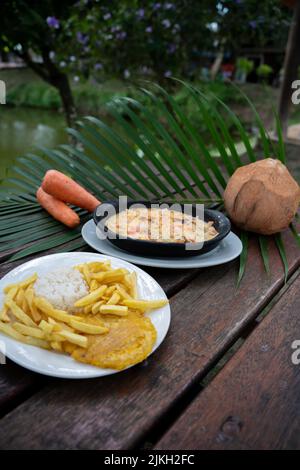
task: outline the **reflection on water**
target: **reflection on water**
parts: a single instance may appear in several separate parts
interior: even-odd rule
[[[13,164],[15,158],[29,152],[35,152],[35,146],[40,145],[48,147],[54,147],[59,144],[67,142],[67,137],[65,131],[66,124],[63,116],[55,112],[47,110],[40,110],[29,108],[12,108],[2,104],[0,107],[0,177],[5,176],[6,172]]]

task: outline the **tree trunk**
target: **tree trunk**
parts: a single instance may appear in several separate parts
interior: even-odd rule
[[[68,78],[66,74],[60,74],[51,80],[53,86],[55,86],[58,90],[61,98],[64,111],[66,118],[67,123],[70,127],[73,125],[77,115],[73,97]]]
[[[68,126],[72,126],[76,117],[76,110],[71,89],[67,75],[61,72],[56,65],[50,60],[48,48],[41,48],[41,54],[43,61],[42,63],[34,62],[28,49],[24,49],[19,55],[31,69],[35,72],[44,80],[56,88],[60,95],[66,119]]]
[[[224,51],[223,46],[218,53],[211,68],[211,72],[210,72],[212,81],[213,80],[215,80],[218,73],[222,64],[223,59],[224,55]]]
[[[289,109],[291,102],[291,97],[293,90],[291,85],[293,81],[297,79],[298,71],[298,67],[300,63],[300,53],[298,49],[300,42],[300,1],[295,2],[293,20],[290,29],[288,41],[286,49],[283,72],[283,79],[281,87],[279,102],[279,116],[280,118],[284,136],[287,134]]]

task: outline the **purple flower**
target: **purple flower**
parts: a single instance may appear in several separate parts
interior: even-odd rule
[[[145,31],[148,33],[152,33],[153,29],[152,26],[147,26],[149,27],[146,27]]]
[[[107,12],[109,13],[106,13],[103,17],[104,20],[106,21],[110,19],[112,15],[110,14],[112,13]]]
[[[73,79],[73,81],[77,83],[78,81],[79,83],[80,77],[78,76],[74,76]]]
[[[175,24],[173,27],[172,31],[174,34],[178,32],[179,30],[180,32],[180,25],[179,24]]]
[[[153,10],[157,10],[161,8],[161,3],[154,3],[153,6]]]
[[[166,77],[167,78],[172,76],[172,72],[169,70],[168,70],[164,73],[164,77]]]
[[[176,53],[175,52],[177,48],[177,45],[173,43],[171,45],[170,43],[167,47],[167,52],[170,54]]]
[[[94,69],[98,71],[98,70],[102,70],[103,69],[103,65],[101,63],[97,63],[94,65]]]
[[[89,39],[88,35],[80,32],[77,32],[76,35],[77,41],[82,44],[84,44],[84,45],[88,43]]]
[[[150,69],[146,66],[142,66],[141,68],[141,72],[146,75],[150,72]]]
[[[66,62],[65,61],[61,61],[59,64],[60,67],[63,68],[66,66]]]
[[[136,13],[137,17],[141,19],[142,18],[144,17],[145,13],[145,12],[144,8],[140,8],[140,9],[136,11]]]
[[[120,25],[116,25],[111,28],[111,32],[114,33],[120,30],[121,28],[121,26]]]
[[[250,27],[253,29],[255,29],[257,26],[257,22],[254,20],[253,20],[249,22]]]
[[[125,79],[128,79],[130,76],[131,75],[129,70],[127,69],[125,69],[123,74]]]
[[[167,2],[167,3],[164,4],[164,8],[165,10],[169,10],[175,8],[175,5],[172,3]]]
[[[116,39],[123,40],[127,37],[127,33],[124,31],[122,31],[116,34]]]
[[[170,28],[171,24],[170,20],[169,19],[165,19],[162,21],[162,25],[166,28]]]
[[[49,53],[49,57],[52,61],[55,57],[55,52],[54,51],[50,51]]]
[[[75,62],[76,61],[76,57],[73,55],[72,54],[69,58],[70,62]]]
[[[53,29],[58,29],[60,26],[59,20],[55,17],[54,16],[51,16],[47,17],[46,21],[49,27]]]

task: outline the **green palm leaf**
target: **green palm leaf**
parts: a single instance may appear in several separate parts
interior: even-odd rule
[[[260,234],[258,238],[259,240],[260,249],[264,265],[267,274],[271,273],[270,272],[269,260],[268,245],[268,238],[265,236],[261,235]]]
[[[35,193],[47,169],[56,168],[73,178],[92,192],[102,201],[124,195],[136,200],[145,199],[204,203],[222,208],[222,194],[229,178],[236,169],[243,164],[239,148],[243,147],[250,162],[256,161],[253,140],[235,113],[221,100],[213,95],[208,98],[202,90],[176,79],[186,90],[197,109],[209,136],[209,143],[191,119],[185,114],[174,97],[161,87],[155,84],[142,88],[136,98],[116,98],[107,104],[109,122],[90,116],[81,119],[74,129],[67,130],[79,145],[62,145],[55,149],[39,148],[37,154],[31,153],[18,158],[12,170],[12,176],[4,180],[0,189],[0,258],[12,261],[48,250],[63,251],[79,249],[85,246],[80,234],[80,228],[70,230],[51,218],[37,203]],[[253,104],[246,95],[242,93],[254,114],[265,155],[270,157],[271,147],[275,157],[285,162],[285,149],[279,119],[275,112],[276,129],[278,137],[278,145],[274,147]],[[238,276],[238,285],[242,280],[246,266],[248,250],[248,233],[241,232],[243,245]],[[269,272],[268,240],[260,235],[258,239],[265,270]],[[283,263],[286,277],[288,267],[283,241],[279,235],[274,239]],[[290,230],[299,244],[299,235],[292,224]],[[87,212],[76,209],[84,221],[88,219]],[[232,125],[239,137],[239,142],[233,138]]]
[[[287,281],[288,275],[288,262],[284,245],[281,235],[279,233],[275,235],[275,242],[283,264],[285,276],[285,282]]]
[[[242,252],[240,256],[240,262],[238,276],[237,281],[237,285],[238,287],[244,275],[245,271],[248,253],[248,232],[244,231],[242,231],[240,235],[243,247]]]

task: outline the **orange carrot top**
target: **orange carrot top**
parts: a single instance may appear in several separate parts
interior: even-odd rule
[[[98,200],[81,186],[73,180],[64,174],[56,170],[48,170],[45,175],[42,184],[42,189],[47,193],[62,201],[75,205],[79,207],[87,210],[91,213],[101,202]]]
[[[77,213],[68,206],[63,202],[55,198],[49,194],[43,191],[41,187],[37,191],[36,196],[38,201],[43,208],[53,217],[67,226],[71,228],[76,227],[80,223],[80,219]]]

